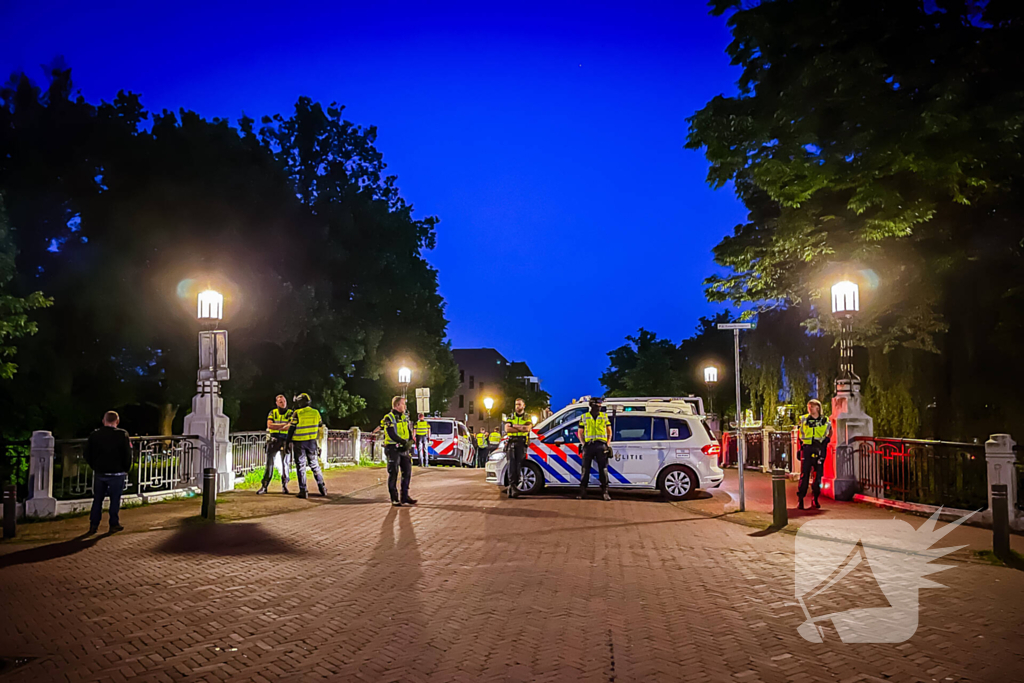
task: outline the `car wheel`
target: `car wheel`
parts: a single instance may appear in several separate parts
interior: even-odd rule
[[[675,501],[691,499],[696,495],[698,488],[698,479],[693,470],[685,466],[675,465],[667,468],[660,474],[658,486],[664,496],[669,500]]]
[[[522,468],[520,474],[520,492],[524,494],[532,494],[537,493],[544,487],[544,479],[539,467],[535,463],[526,462]]]

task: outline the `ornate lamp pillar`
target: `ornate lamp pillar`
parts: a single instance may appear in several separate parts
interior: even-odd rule
[[[227,348],[227,331],[217,329],[223,316],[223,295],[213,290],[205,290],[198,295],[198,321],[211,329],[199,331],[199,367],[197,381],[197,393],[192,400],[192,411],[184,418],[184,430],[186,434],[202,437],[201,462],[194,463],[195,485],[199,485],[201,470],[206,467],[214,467],[217,471],[217,492],[234,489],[234,475],[229,436],[230,420],[223,412],[223,399],[220,395],[220,383],[229,379]]]
[[[859,312],[859,286],[855,283],[844,279],[831,287],[832,312],[840,322],[839,344],[840,348],[840,372],[836,382],[831,415],[832,424],[831,455],[826,461],[823,494],[838,500],[851,500],[858,490],[858,464],[852,442],[853,438],[859,436],[873,436],[873,419],[863,411],[860,389],[860,379],[854,370],[851,334],[853,320]]]

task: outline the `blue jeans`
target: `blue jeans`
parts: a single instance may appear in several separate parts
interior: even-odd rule
[[[90,515],[90,527],[99,527],[102,515],[102,506],[104,498],[109,496],[110,500],[109,513],[109,522],[111,526],[119,526],[119,512],[121,497],[125,487],[126,475],[122,474],[111,475],[107,474],[96,474],[94,481],[94,497]]]

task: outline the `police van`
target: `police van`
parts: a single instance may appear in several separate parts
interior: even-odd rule
[[[682,500],[694,497],[699,489],[719,487],[724,478],[724,471],[717,466],[721,448],[701,416],[662,408],[658,410],[643,406],[614,405],[609,401],[604,404],[614,432],[610,445],[614,454],[609,460],[608,473],[610,488],[659,489],[668,500]],[[545,487],[578,487],[581,479],[582,460],[576,432],[584,409],[578,414],[541,434],[539,428],[528,445],[526,462],[521,473],[520,490],[525,493],[537,493]],[[507,463],[503,442],[486,463],[486,481],[501,486],[508,486]],[[596,466],[591,469],[590,486],[600,486]]]
[[[427,417],[426,420],[429,425],[430,430],[429,434],[428,461],[430,465],[441,464],[464,466],[471,465],[475,456],[475,447],[464,423],[451,418],[435,417]]]
[[[705,416],[703,402],[700,397],[690,396],[686,397],[606,397],[603,402],[607,412],[629,412],[641,410],[688,415]],[[533,431],[535,437],[544,437],[567,423],[577,419],[589,410],[589,396],[584,396],[577,400],[537,424]]]

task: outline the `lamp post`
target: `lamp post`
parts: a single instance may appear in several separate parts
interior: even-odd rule
[[[489,431],[491,415],[491,410],[494,404],[494,400],[490,397],[484,397],[484,405],[487,412],[487,422],[486,427]]]
[[[839,339],[840,345],[840,374],[837,383],[845,381],[859,384],[859,377],[855,374],[853,364],[853,355],[851,339],[852,319],[859,311],[859,288],[857,284],[848,280],[844,280],[835,284],[831,288],[832,304],[832,313],[839,319],[840,327]]]
[[[745,499],[744,470],[746,446],[742,417],[740,362],[740,345],[739,336],[740,330],[750,330],[754,328],[754,323],[735,322],[737,323],[719,323],[715,326],[720,330],[732,330],[734,338],[734,352],[736,412],[737,460],[739,496],[738,509],[741,512],[745,511]]]
[[[197,395],[193,398],[192,411],[185,419],[185,432],[205,436],[209,446],[210,459],[207,464],[215,471],[217,492],[233,488],[234,478],[227,438],[229,424],[218,403],[220,382],[229,379],[227,348],[227,331],[217,328],[223,317],[224,307],[224,296],[211,288],[199,293],[197,297],[197,319],[204,328],[199,331],[199,367],[197,375]],[[218,430],[218,421],[223,422],[223,430]]]
[[[407,390],[411,380],[411,369],[405,366],[401,366],[398,371],[398,381],[402,386],[403,398],[407,398]]]
[[[704,379],[707,389],[709,404],[709,411],[713,414],[713,400],[711,388],[712,385],[717,384],[718,378],[718,371],[717,367],[712,365],[704,368]]]

